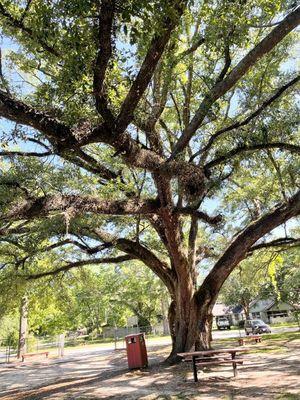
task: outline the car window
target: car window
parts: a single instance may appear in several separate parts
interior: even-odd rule
[[[264,325],[265,323],[261,320],[253,320],[252,323],[254,325]]]

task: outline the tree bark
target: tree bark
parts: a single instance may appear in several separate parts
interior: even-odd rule
[[[243,300],[242,305],[244,311],[245,317],[246,320],[250,319],[250,312],[249,303],[244,301]]]
[[[172,341],[172,349],[170,354],[166,361],[169,364],[173,364],[177,362],[181,359],[177,354],[181,352],[190,351],[193,347],[197,350],[202,349],[209,349],[211,346],[211,337],[212,317],[211,308],[204,304],[198,303],[193,285],[186,285],[184,282],[177,284],[175,296],[169,308],[169,322]],[[192,272],[190,275],[190,279],[192,282]]]

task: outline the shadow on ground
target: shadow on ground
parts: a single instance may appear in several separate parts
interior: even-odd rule
[[[300,382],[299,345],[298,340],[293,344],[289,343],[282,353],[258,353],[249,355],[249,362],[239,368],[239,376],[233,379],[232,368],[227,366],[220,366],[204,372],[199,372],[199,382],[194,384],[190,364],[182,364],[170,367],[164,367],[158,363],[163,360],[168,351],[167,346],[159,346],[149,353],[150,368],[142,370],[128,371],[125,354],[121,351],[109,353],[94,354],[66,359],[61,362],[53,359],[43,363],[18,364],[11,368],[5,368],[0,371],[1,400],[33,400],[48,399],[52,400],[133,399],[147,400],[228,399],[242,400],[255,398],[262,399],[275,399],[296,400],[300,391]],[[279,397],[289,393],[291,397]]]

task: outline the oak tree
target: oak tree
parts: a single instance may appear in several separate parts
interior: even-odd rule
[[[188,350],[193,346],[206,348],[210,346],[210,329],[213,307],[223,283],[238,264],[260,247],[276,245],[273,238],[269,244],[265,238],[273,229],[300,215],[298,111],[293,92],[299,79],[294,70],[293,52],[296,28],[300,20],[300,9],[289,1],[175,0],[92,0],[86,1],[0,0],[0,21],[4,43],[9,43],[10,51],[4,48],[2,52],[0,103],[0,116],[14,125],[3,124],[1,156],[1,237],[18,242],[18,238],[42,232],[57,250],[71,244],[82,256],[63,260],[60,266],[43,268],[38,272],[24,270],[30,279],[63,272],[89,264],[114,263],[137,259],[151,269],[168,289],[171,299],[169,318],[173,347],[168,361],[176,361],[176,353]],[[250,198],[231,196],[241,183],[241,174]],[[197,271],[212,258],[206,278],[201,281]],[[276,239],[289,245],[289,237]],[[219,242],[217,253],[213,242]],[[254,184],[256,196],[250,190]]]

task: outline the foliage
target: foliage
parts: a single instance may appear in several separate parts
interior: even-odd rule
[[[31,328],[39,332],[86,323],[97,331],[105,319],[125,321],[118,301],[126,302],[147,323],[152,321],[157,311],[161,287],[148,276],[130,272],[126,265],[114,283],[111,278],[114,274],[107,264],[144,263],[163,283],[171,296],[170,316],[175,354],[193,346],[200,329],[202,345],[206,346],[208,319],[221,287],[235,267],[252,254],[277,238],[273,230],[300,214],[298,105],[295,101],[295,88],[298,81],[294,60],[299,10],[290,0],[229,1],[171,0],[86,1],[4,0],[0,3],[0,25],[5,45],[0,72],[0,116],[4,119],[0,157],[0,286],[10,288],[1,301],[1,314],[10,304],[16,308],[17,297],[14,293],[32,293],[32,307],[37,314]],[[84,275],[82,267],[99,265],[105,267],[94,277],[89,267]],[[291,230],[287,228],[280,244],[289,246]],[[72,305],[71,318],[67,317],[67,303]],[[109,305],[114,318],[104,314]],[[52,275],[58,275],[57,283],[52,283]],[[39,301],[44,311],[38,316]],[[269,267],[274,278],[277,271]],[[145,295],[154,294],[150,302]]]
[[[3,334],[5,338],[10,332],[8,328],[12,319],[5,317],[11,314],[18,318],[21,299],[25,292],[29,299],[29,331],[37,335],[53,335],[68,331],[76,331],[83,328],[87,328],[88,333],[100,335],[104,326],[126,326],[128,316],[137,315],[140,326],[149,326],[157,321],[157,317],[161,315],[161,300],[168,295],[151,271],[137,263],[133,263],[129,266],[105,266],[101,269],[90,267],[86,269],[67,273],[63,277],[46,278],[32,282],[21,280],[15,288],[13,294],[8,279],[12,279],[8,275],[3,281],[3,287],[6,287],[6,297],[0,297],[3,302],[0,316],[2,323]],[[17,336],[18,324],[11,324],[11,331]],[[43,262],[48,263],[54,259],[44,256]]]
[[[266,285],[270,282],[270,278],[268,274],[268,269],[270,264],[274,265],[274,261],[269,253],[254,256],[242,262],[239,266],[229,277],[221,291],[221,297],[227,305],[242,305],[245,315],[249,317],[249,307],[251,302],[262,293]]]

